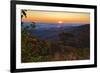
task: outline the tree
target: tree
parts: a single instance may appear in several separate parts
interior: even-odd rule
[[[31,26],[33,30],[36,26],[35,25],[35,22],[32,22]]]
[[[24,16],[26,19],[27,16],[26,11],[28,10],[22,10],[21,13],[21,24],[23,24],[22,19]]]
[[[22,10],[21,13],[21,18],[25,17],[26,19],[27,16],[26,11],[28,10]]]

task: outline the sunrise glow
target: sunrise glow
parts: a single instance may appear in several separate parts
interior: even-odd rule
[[[62,21],[58,21],[59,24],[62,24],[64,22]]]
[[[58,24],[65,23],[90,23],[90,14],[89,13],[85,13],[77,12],[78,13],[70,12],[58,12],[44,11],[40,11],[28,10],[27,12],[26,10],[27,18],[23,18],[22,21],[27,22],[40,22],[53,23],[60,23]]]

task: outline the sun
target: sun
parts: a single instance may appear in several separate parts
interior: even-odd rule
[[[62,21],[58,21],[59,24],[62,24],[64,22]]]

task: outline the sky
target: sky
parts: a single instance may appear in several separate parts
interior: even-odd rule
[[[60,23],[58,24],[65,23],[79,23],[81,24],[88,23],[86,24],[90,23],[90,14],[88,13],[76,12],[78,13],[74,12],[64,12],[58,11],[60,12],[56,11],[58,12],[52,11],[40,11],[28,10],[26,11],[27,17],[26,18],[24,17],[23,16],[22,21],[27,22],[39,22],[52,23]]]

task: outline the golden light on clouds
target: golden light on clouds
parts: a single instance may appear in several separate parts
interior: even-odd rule
[[[53,12],[49,11],[33,11],[35,10],[31,11],[33,10],[29,10],[25,13],[27,14],[27,18],[23,18],[22,21],[29,22],[41,22],[54,23],[90,23],[90,14],[88,13],[83,13],[79,12],[81,13],[77,12],[78,13],[72,12],[55,12],[51,11]]]

